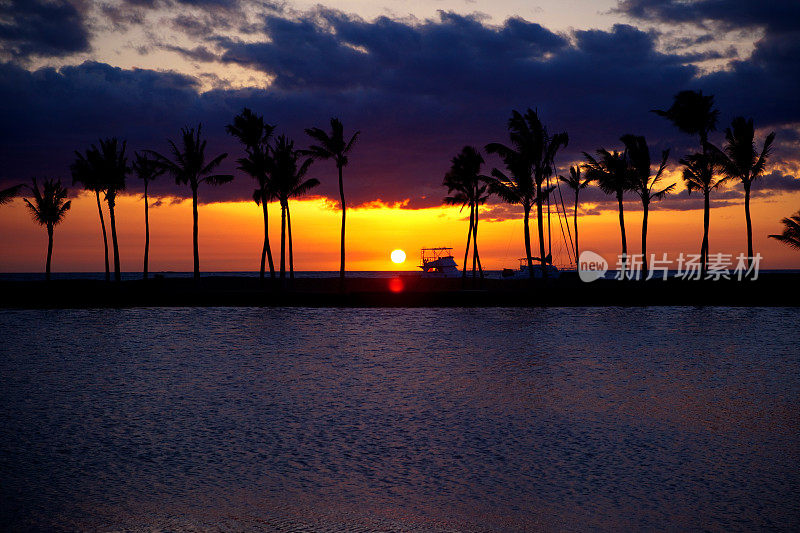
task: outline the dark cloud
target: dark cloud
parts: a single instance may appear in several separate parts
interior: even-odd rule
[[[187,48],[170,45],[163,45],[162,48],[166,50],[173,51],[178,53],[189,59],[202,62],[213,62],[219,57],[204,46],[197,46],[193,48]]]
[[[307,14],[263,17],[262,39],[245,43],[217,35],[204,47],[175,50],[202,62],[215,60],[249,67],[274,81],[268,89],[231,89],[209,77],[217,89],[202,94],[195,78],[167,72],[120,69],[97,63],[31,72],[12,65],[0,65],[0,119],[16,127],[0,131],[0,165],[11,177],[45,173],[64,176],[74,151],[103,136],[127,137],[132,149],[166,150],[165,138],[175,138],[180,127],[203,121],[211,153],[230,152],[224,170],[232,170],[242,150],[223,128],[244,105],[253,108],[304,146],[307,142],[302,128],[326,125],[331,116],[340,116],[348,130],[363,132],[346,174],[349,199],[356,205],[379,200],[390,204],[407,200],[407,208],[438,205],[444,193],[440,183],[452,157],[465,143],[479,146],[506,139],[505,124],[511,109],[537,108],[551,131],[568,131],[571,143],[558,159],[563,165],[598,147],[619,148],[622,133],[646,134],[654,153],[672,146],[673,163],[698,142],[648,110],[668,107],[679,89],[698,89],[715,94],[722,112],[721,127],[737,114],[754,117],[759,128],[792,129],[800,119],[797,99],[799,70],[786,69],[796,62],[792,40],[761,42],[750,59],[733,62],[729,70],[703,76],[684,56],[656,51],[656,34],[620,24],[607,31],[587,30],[564,36],[515,17],[496,27],[478,17],[442,13],[436,21],[404,22],[383,17],[370,21],[320,7]],[[231,185],[201,192],[201,201],[251,198],[252,182],[240,175]],[[312,174],[323,182],[320,193],[336,199],[334,168],[326,161],[312,166]],[[156,194],[177,192],[165,179],[156,184]],[[487,171],[499,161],[488,157]]]
[[[171,22],[172,26],[179,31],[191,36],[201,38],[206,38],[214,35],[219,31],[228,29],[232,26],[226,17],[206,15],[195,15],[183,13],[173,18]]]
[[[114,31],[125,31],[130,25],[139,25],[143,23],[145,19],[143,10],[131,5],[119,5],[103,4],[100,8],[105,21],[112,27]]]
[[[0,44],[4,52],[17,59],[23,61],[35,56],[61,57],[90,50],[89,34],[81,13],[67,0],[0,0]]]
[[[774,31],[796,31],[800,13],[800,3],[795,0],[772,0],[761,2],[750,0],[697,0],[693,1],[677,0],[621,0],[615,11],[635,18],[659,22],[697,24],[715,23],[724,25],[727,29],[761,27]]]
[[[800,180],[794,176],[785,174],[776,170],[755,181],[752,186],[752,191],[766,194],[776,192],[793,192],[800,191]]]

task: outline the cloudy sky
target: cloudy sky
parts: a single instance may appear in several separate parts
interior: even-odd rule
[[[69,183],[68,168],[75,150],[85,148],[99,137],[118,136],[127,139],[131,150],[164,150],[181,126],[203,122],[212,152],[230,152],[226,168],[238,174],[232,185],[201,192],[201,201],[229,205],[250,200],[253,183],[233,170],[241,149],[223,128],[243,106],[254,108],[281,131],[304,143],[303,127],[324,126],[332,115],[340,117],[347,129],[363,131],[346,177],[348,197],[365,210],[397,207],[387,219],[400,225],[402,211],[429,210],[431,221],[446,215],[459,223],[459,214],[441,210],[441,180],[452,156],[464,145],[503,141],[510,109],[537,108],[551,131],[568,131],[571,142],[558,161],[563,169],[597,147],[618,148],[622,133],[645,134],[653,151],[672,147],[671,171],[677,181],[677,160],[697,143],[648,110],[667,107],[678,90],[699,89],[715,96],[722,130],[736,114],[754,118],[760,140],[771,130],[777,133],[777,147],[755,201],[764,202],[756,225],[757,241],[775,252],[774,266],[798,265],[796,259],[761,236],[781,229],[777,221],[800,207],[799,151],[800,137],[800,1],[698,0],[549,1],[495,0],[284,2],[240,0],[0,0],[0,184],[9,185],[37,176],[59,176]],[[719,231],[717,240],[739,248],[741,190],[734,187],[718,193],[714,205],[730,217],[730,234]],[[661,209],[694,228],[699,201],[682,193],[663,203]],[[314,206],[333,212],[337,187],[330,168],[318,163],[312,173],[322,181]],[[602,227],[602,213],[615,207],[596,190],[587,194],[586,223]],[[167,209],[188,192],[163,179],[154,187]],[[499,269],[503,247],[516,257],[516,235],[486,243]],[[12,270],[39,263],[37,251],[29,258],[3,259],[0,269]],[[0,215],[5,230],[25,231],[9,218],[22,208],[16,205]],[[138,245],[139,219],[131,205],[131,251]],[[512,222],[516,211],[494,207],[497,224]],[[616,243],[597,232],[597,245],[614,254]],[[97,270],[65,255],[65,267]],[[694,251],[694,238],[670,246]],[[131,203],[138,198],[139,184],[130,183]],[[408,238],[406,247],[424,245]],[[722,142],[720,131],[711,140]]]

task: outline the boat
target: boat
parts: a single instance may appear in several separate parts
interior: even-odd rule
[[[545,259],[545,266],[543,271],[540,258],[536,257],[530,257],[533,264],[533,275],[534,279],[543,279],[543,273],[546,273],[547,279],[558,279],[560,276],[560,272],[558,268],[551,263],[552,259],[549,254]],[[528,266],[528,258],[519,258],[519,268],[517,272],[519,277],[529,277]]]
[[[421,248],[421,260],[422,264],[418,267],[422,269],[422,277],[439,277],[448,278],[462,276],[452,255],[453,248],[445,247],[439,247],[437,248]]]

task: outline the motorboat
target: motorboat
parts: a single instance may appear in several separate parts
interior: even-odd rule
[[[421,248],[421,265],[418,266],[422,271],[423,277],[438,277],[449,278],[462,276],[453,257],[452,252],[453,248],[445,247],[438,247],[436,248]]]

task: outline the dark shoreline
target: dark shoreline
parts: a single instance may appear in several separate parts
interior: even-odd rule
[[[722,280],[718,281],[652,280],[647,282],[606,280],[584,283],[575,278],[554,280],[488,279],[474,283],[469,278],[465,287],[461,279],[426,279],[408,276],[393,278],[348,278],[343,291],[338,278],[298,278],[281,288],[281,282],[241,276],[218,276],[202,278],[198,283],[188,279],[173,278],[115,282],[87,280],[19,281],[0,281],[0,308],[12,309],[124,308],[137,307],[215,307],[219,306],[262,307],[292,306],[297,307],[558,307],[581,306],[785,306],[794,307],[800,305],[800,273],[773,273],[752,281]]]

